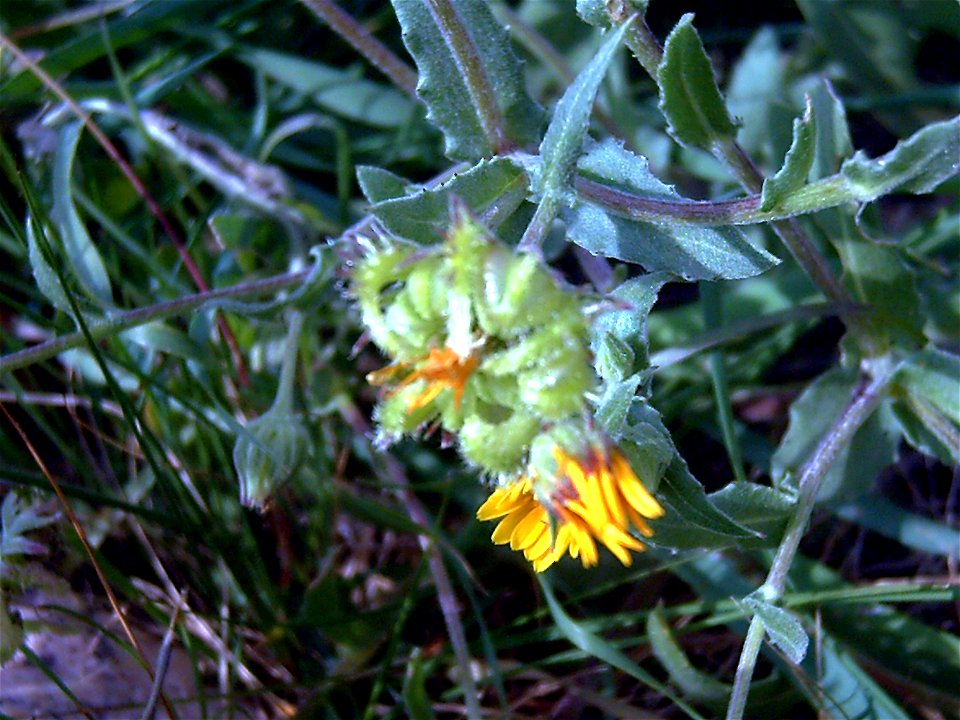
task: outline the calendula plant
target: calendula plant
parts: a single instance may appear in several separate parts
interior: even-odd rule
[[[794,21],[724,35],[726,25],[640,0],[492,3],[481,0],[392,0],[389,6],[315,0],[295,2],[147,1],[25,19],[22,10],[0,9],[0,96],[12,110],[0,147],[7,193],[0,193],[6,305],[1,376],[9,426],[3,482],[56,491],[83,549],[120,620],[114,584],[151,617],[172,623],[194,662],[197,698],[254,696],[265,716],[568,715],[589,704],[612,716],[935,716],[957,700],[960,648],[948,602],[957,600],[956,488],[941,491],[933,518],[884,493],[908,462],[945,474],[960,455],[959,123],[956,92],[960,9],[952,0],[861,5],[798,0]],[[884,585],[861,573],[865,544],[910,548],[914,578]],[[177,711],[132,632],[128,644],[148,671],[151,702]],[[414,640],[413,620],[437,606],[444,623]],[[937,603],[935,620],[895,604]],[[855,532],[869,532],[849,554],[831,554]],[[723,649],[700,631],[725,627]],[[37,665],[27,637],[19,661]],[[143,571],[123,545],[136,542]],[[754,680],[761,653],[771,669]],[[218,688],[203,684],[216,666]]]

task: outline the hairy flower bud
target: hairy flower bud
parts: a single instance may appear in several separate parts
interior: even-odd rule
[[[273,408],[260,417],[250,422],[236,440],[233,451],[233,460],[239,481],[241,504],[248,508],[263,509],[272,494],[292,477],[299,467],[308,452],[309,442],[307,431],[297,416],[279,408]]]
[[[596,380],[590,356],[588,328],[579,295],[561,285],[536,257],[516,252],[495,238],[463,208],[455,205],[445,245],[416,249],[391,241],[364,242],[367,255],[355,268],[353,288],[372,339],[393,362],[368,376],[370,383],[385,388],[375,413],[382,438],[388,441],[436,425],[459,436],[460,450],[470,463],[490,474],[517,474],[525,464],[530,443],[543,425],[579,415]]]

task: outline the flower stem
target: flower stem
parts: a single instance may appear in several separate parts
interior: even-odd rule
[[[208,303],[235,298],[267,294],[276,290],[303,282],[309,278],[312,270],[303,270],[239,284],[226,288],[198,293],[120,313],[103,320],[88,322],[89,334],[94,341],[114,336],[124,330],[156,320],[188,313]],[[84,334],[78,331],[53,338],[37,345],[0,357],[0,372],[14,370],[49,359],[69,349],[82,346],[86,341]]]
[[[853,305],[845,290],[813,243],[795,220],[784,220],[772,223],[772,228],[793,256],[825,297],[836,304],[845,322],[862,341],[868,339],[869,335],[857,317],[848,315],[846,309]],[[754,195],[761,192],[764,178],[749,156],[736,141],[732,140],[716,143],[710,150],[733,174],[743,188]],[[632,23],[627,32],[626,42],[639,62],[659,85],[659,68],[663,55],[663,49],[642,18]],[[615,12],[611,17],[616,24],[624,22],[627,18]]]
[[[880,368],[872,379],[864,379],[854,391],[850,402],[821,440],[803,469],[798,483],[799,493],[796,505],[770,568],[767,578],[760,591],[766,601],[772,602],[780,599],[784,592],[788,573],[810,518],[822,480],[841,451],[848,446],[856,433],[872,413],[884,396],[884,392],[894,373],[893,367]],[[753,616],[739,661],[727,714],[727,720],[742,720],[752,677],[764,634],[764,626],[758,616]]]
[[[304,323],[304,317],[302,313],[296,310],[292,310],[289,315],[287,334],[285,340],[284,354],[275,398],[271,409],[278,409],[288,413],[292,410],[293,392],[295,382],[297,361],[299,354],[299,342]]]

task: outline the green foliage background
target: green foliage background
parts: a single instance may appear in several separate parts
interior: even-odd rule
[[[50,569],[95,602],[110,585],[125,610],[172,634],[194,669],[191,697],[205,714],[350,718],[491,715],[515,717],[714,717],[727,711],[737,658],[751,617],[764,648],[745,714],[757,717],[942,717],[957,713],[959,676],[957,463],[960,452],[960,222],[958,218],[960,8],[951,0],[841,3],[807,0],[733,21],[707,9],[695,17],[653,0],[645,18],[629,16],[642,3],[396,0],[391,4],[201,0],[137,0],[93,6],[12,1],[0,5],[0,485],[3,493],[1,660],[43,667],[28,638],[45,629],[16,610]],[[517,554],[495,548],[473,514],[488,492],[439,437],[378,447],[368,420],[376,395],[363,378],[384,361],[367,345],[347,285],[359,238],[383,231],[422,245],[443,241],[451,195],[460,198],[506,242],[538,254],[598,303],[591,344],[600,380],[595,417],[612,437],[637,443],[634,464],[661,468],[657,493],[668,509],[647,552],[628,570],[609,558],[590,573],[569,561],[537,579]],[[372,56],[358,27],[382,43],[379,59]],[[127,639],[112,630],[109,638],[139,663]],[[78,688],[60,690],[79,706]]]

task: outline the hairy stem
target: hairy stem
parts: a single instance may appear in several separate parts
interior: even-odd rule
[[[803,469],[798,483],[799,493],[796,505],[760,593],[766,601],[773,602],[780,599],[784,592],[788,573],[812,513],[821,482],[841,451],[848,446],[856,433],[872,413],[884,396],[884,392],[894,373],[893,368],[881,368],[871,380],[864,378],[854,391],[850,402],[821,440]],[[754,615],[739,660],[726,720],[741,720],[746,702],[764,631],[762,621]]]
[[[772,223],[773,230],[811,279],[828,299],[837,304],[848,326],[862,339],[869,336],[861,328],[863,324],[855,318],[844,315],[844,308],[851,307],[852,303],[845,290],[813,243],[794,219]],[[756,195],[762,189],[763,177],[751,159],[739,144],[732,140],[715,144],[711,151],[734,175],[745,190]],[[626,42],[644,69],[659,83],[659,68],[663,55],[663,49],[643,19],[633,23],[627,32]],[[615,23],[624,22],[627,18],[613,13],[612,18]]]
[[[235,298],[262,295],[305,281],[311,274],[310,269],[239,284],[226,288],[198,293],[168,301],[120,313],[100,321],[88,321],[90,336],[94,341],[111,337],[124,330],[156,320],[191,312],[207,303]],[[78,331],[53,338],[37,345],[0,357],[0,372],[14,370],[52,358],[66,350],[82,346],[86,341],[84,334]]]
[[[287,333],[285,340],[284,353],[276,394],[272,407],[290,413],[293,405],[293,393],[296,376],[296,368],[299,355],[299,343],[304,324],[304,316],[300,311],[292,310],[289,315]]]

